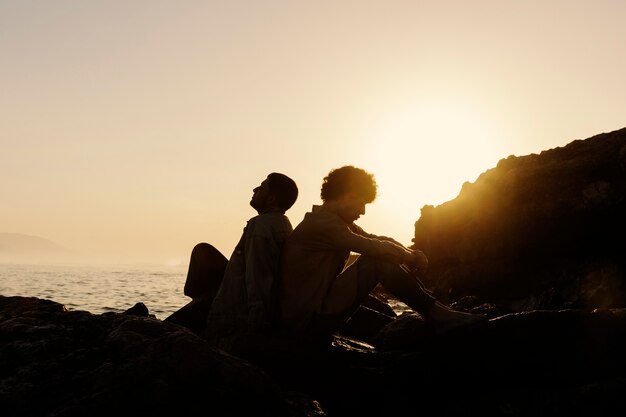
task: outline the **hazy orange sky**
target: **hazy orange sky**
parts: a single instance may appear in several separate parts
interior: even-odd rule
[[[252,189],[272,170],[290,175],[300,185],[300,198],[288,214],[294,226],[318,199],[321,180],[329,170],[350,163],[374,172],[379,184],[379,197],[359,224],[371,233],[389,235],[409,245],[421,206],[454,199],[464,181],[471,181],[505,156],[534,153],[626,126],[626,0],[479,1],[104,1],[52,1],[0,0],[0,231],[39,235],[82,253],[96,255],[113,262],[186,262],[193,244],[208,240],[229,256],[247,219],[256,214],[248,205]]]

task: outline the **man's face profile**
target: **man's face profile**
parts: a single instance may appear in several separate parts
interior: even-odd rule
[[[268,207],[271,194],[267,178],[261,184],[253,189],[253,195],[250,201],[250,205],[258,212],[262,211]]]
[[[367,203],[365,198],[353,192],[350,192],[345,194],[339,198],[339,209],[338,213],[341,218],[347,223],[351,223],[357,220],[360,216],[365,214],[365,206]]]

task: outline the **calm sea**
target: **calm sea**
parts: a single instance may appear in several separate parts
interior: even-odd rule
[[[0,295],[9,296],[26,296],[53,300],[64,305],[71,310],[85,310],[95,314],[107,312],[123,312],[138,302],[144,302],[150,313],[162,320],[192,300],[182,294],[187,272],[187,265],[171,266],[104,265],[100,266],[0,264]],[[398,314],[409,309],[401,302],[391,299],[390,304]]]
[[[9,296],[29,296],[52,300],[65,305],[69,310],[86,310],[96,314],[107,312],[122,312],[139,302],[143,302],[148,308],[150,313],[162,320],[191,300],[182,294],[188,266],[152,266],[120,265],[110,266],[44,265],[0,264],[0,295]]]

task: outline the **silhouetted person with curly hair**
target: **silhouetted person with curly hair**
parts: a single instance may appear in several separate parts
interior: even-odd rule
[[[286,241],[281,262],[280,281],[280,320],[283,328],[304,334],[326,336],[340,330],[378,283],[393,295],[437,325],[447,325],[478,320],[479,316],[453,310],[439,302],[428,292],[418,278],[427,268],[428,260],[420,250],[410,250],[391,238],[369,234],[354,223],[365,211],[365,206],[376,199],[377,185],[373,175],[362,169],[352,166],[346,166],[333,170],[325,177],[321,189],[322,205],[314,205]],[[346,266],[351,251],[361,255],[355,262]]]

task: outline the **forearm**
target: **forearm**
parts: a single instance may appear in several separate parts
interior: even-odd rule
[[[356,224],[352,223],[349,228],[354,233],[361,236],[376,240],[381,241],[391,242],[399,246],[406,248],[404,245],[392,238],[387,236],[382,236],[371,234],[365,231]]]

